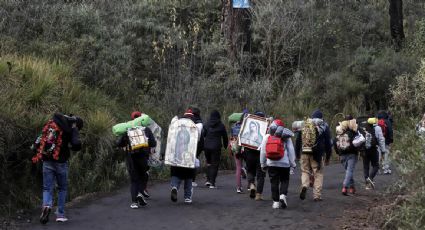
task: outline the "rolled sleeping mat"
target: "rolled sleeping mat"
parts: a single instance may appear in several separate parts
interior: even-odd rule
[[[146,114],[142,114],[141,116],[135,119],[124,123],[120,123],[113,126],[112,129],[112,133],[116,136],[120,136],[126,133],[129,128],[133,128],[137,126],[149,127],[148,126],[154,121]]]
[[[228,120],[230,123],[234,123],[240,121],[243,115],[243,113],[235,113],[231,114],[228,118]]]
[[[292,124],[292,129],[294,132],[302,130],[304,126],[304,121],[302,120],[300,121],[294,121]]]

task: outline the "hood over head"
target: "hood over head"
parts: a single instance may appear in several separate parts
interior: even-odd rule
[[[388,113],[386,111],[382,110],[378,112],[377,117],[379,119],[388,119],[389,117]]]
[[[323,114],[320,109],[318,109],[314,111],[311,116],[312,118],[316,118],[323,119]]]
[[[208,122],[209,126],[215,126],[219,124],[220,122],[221,124],[221,117],[220,113],[216,110],[213,110],[210,115],[210,118]]]

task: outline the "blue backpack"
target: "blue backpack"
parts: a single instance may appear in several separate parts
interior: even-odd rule
[[[234,124],[231,128],[231,136],[233,137],[237,137],[239,134],[241,127],[241,123],[238,122]]]

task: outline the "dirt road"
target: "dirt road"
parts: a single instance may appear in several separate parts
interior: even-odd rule
[[[163,183],[150,186],[149,190],[152,197],[149,201],[148,206],[135,210],[130,209],[130,196],[128,188],[122,189],[112,196],[102,198],[68,209],[67,214],[69,219],[68,223],[56,223],[52,214],[48,225],[42,226],[38,221],[37,217],[33,218],[33,223],[24,227],[28,229],[71,229],[90,230],[147,229],[184,229],[188,230],[197,229],[249,230],[264,229],[341,229],[337,222],[342,216],[345,210],[354,209],[366,209],[366,205],[374,202],[372,198],[376,196],[387,185],[392,181],[392,176],[377,175],[377,191],[366,191],[362,182],[362,163],[358,162],[355,176],[359,192],[354,196],[342,196],[340,192],[344,171],[340,164],[331,165],[325,168],[324,187],[323,196],[324,202],[313,202],[311,190],[308,191],[307,199],[302,202],[299,198],[300,172],[297,168],[296,174],[291,176],[291,180],[288,197],[288,208],[283,210],[272,210],[272,205],[269,180],[267,177],[264,195],[265,201],[257,201],[251,200],[246,192],[240,195],[235,192],[234,175],[220,175],[217,184],[219,189],[208,189],[202,186],[194,189],[193,204],[187,205],[183,203],[183,190],[179,194],[179,200],[176,204],[170,201],[170,189],[168,183]],[[203,184],[203,178],[199,176],[198,183]]]

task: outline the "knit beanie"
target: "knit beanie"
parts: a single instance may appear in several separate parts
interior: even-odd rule
[[[135,111],[131,113],[131,119],[134,120],[134,119],[139,117],[143,114],[139,111]]]

